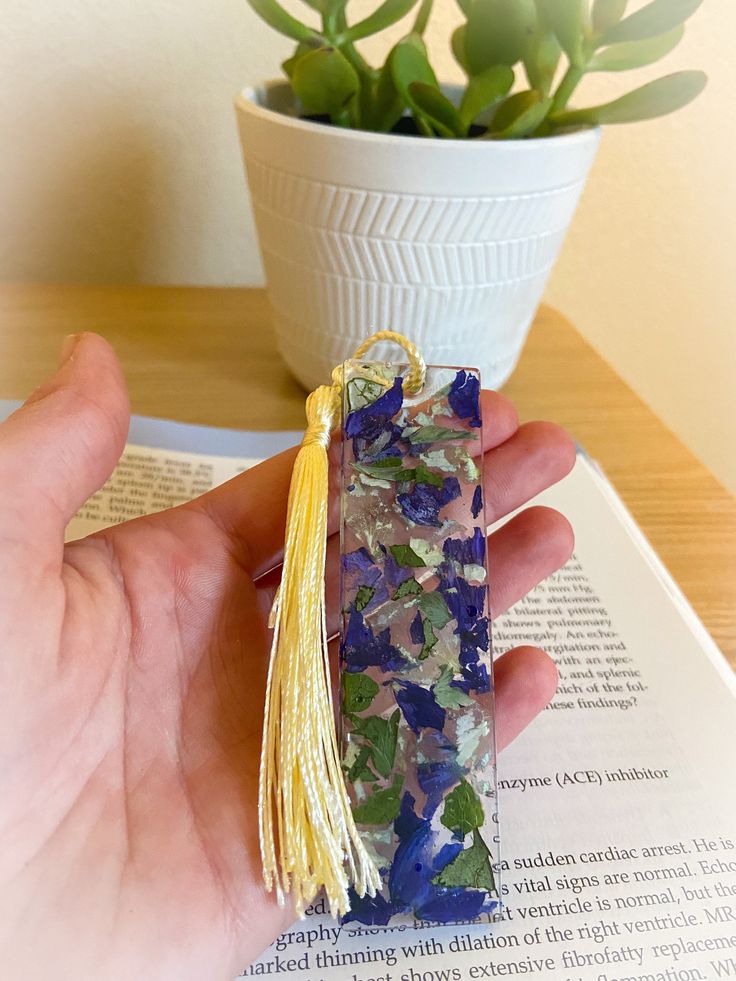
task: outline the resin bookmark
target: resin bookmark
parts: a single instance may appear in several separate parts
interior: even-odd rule
[[[341,749],[343,770],[358,831],[379,872],[382,886],[375,896],[350,894],[350,910],[342,919],[377,925],[402,920],[444,923],[494,918],[500,913],[492,671],[488,608],[478,373],[471,369],[428,367],[421,391],[410,395],[404,376],[407,366],[356,359],[345,363],[342,382],[343,418],[341,552]]]

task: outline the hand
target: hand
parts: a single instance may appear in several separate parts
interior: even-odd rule
[[[293,450],[275,457],[189,504],[127,523],[64,546],[64,527],[81,505],[110,475],[123,449],[130,417],[122,372],[108,343],[88,333],[68,340],[59,371],[0,427],[0,774],[0,959],[8,979],[230,979],[287,926],[293,913],[279,908],[262,886],[256,822],[258,760],[269,637],[266,621],[276,584]],[[486,495],[489,521],[505,515],[566,474],[575,460],[571,440],[551,423],[519,425],[512,405],[500,395],[484,392]],[[491,536],[491,594],[496,615],[504,610],[570,557],[573,541],[568,522],[553,510],[536,507],[524,511]],[[553,661],[534,647],[520,647],[498,659],[496,669],[499,746],[507,745],[548,702],[557,684]],[[335,592],[338,543],[332,535],[327,596]]]

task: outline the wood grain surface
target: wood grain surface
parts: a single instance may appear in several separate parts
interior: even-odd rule
[[[52,370],[64,335],[94,329],[113,342],[125,367],[134,412],[218,426],[255,429],[301,429],[304,419],[304,392],[287,373],[276,352],[265,295],[263,290],[39,285],[0,286],[0,397],[23,398]],[[536,318],[520,365],[504,391],[517,403],[522,420],[546,418],[565,426],[604,469],[635,518],[732,665],[736,668],[736,503],[732,497],[558,312],[543,307]]]

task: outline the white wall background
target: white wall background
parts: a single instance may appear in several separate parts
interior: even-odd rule
[[[0,22],[0,278],[7,280],[221,284],[260,284],[262,273],[243,179],[231,102],[242,84],[275,75],[291,44],[270,32],[240,0],[3,0]],[[608,130],[572,230],[548,290],[548,299],[572,318],[578,328],[727,485],[736,490],[736,332],[733,325],[736,308],[736,125],[733,103],[732,41],[736,34],[735,0],[708,0],[689,24],[684,44],[665,61],[666,69],[704,67],[711,83],[697,102],[680,114],[655,122]],[[439,75],[449,78],[459,75],[443,40],[457,16],[454,0],[438,0],[430,41]],[[605,99],[656,74],[651,68],[631,76],[597,76],[586,81],[582,98]],[[355,0],[357,12],[376,4]]]

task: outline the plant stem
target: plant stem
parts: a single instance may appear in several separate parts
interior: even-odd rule
[[[434,0],[422,0],[417,16],[412,29],[412,32],[422,36],[425,30],[433,7]]]
[[[566,106],[573,92],[582,78],[586,68],[570,64],[557,89],[554,95],[550,113],[553,114],[562,111]]]

